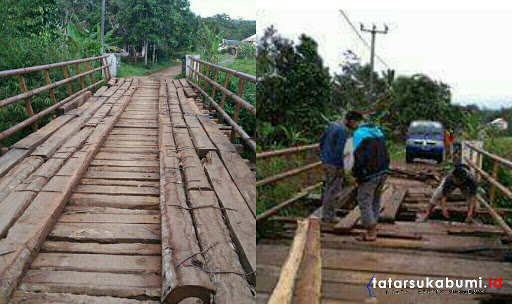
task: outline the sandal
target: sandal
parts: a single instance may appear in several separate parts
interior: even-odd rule
[[[371,237],[366,233],[365,233],[362,235],[355,238],[360,241],[372,242],[376,241],[377,237],[375,236]]]

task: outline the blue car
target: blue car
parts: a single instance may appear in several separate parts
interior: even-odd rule
[[[435,160],[439,163],[443,162],[444,148],[444,130],[443,126],[440,122],[432,121],[413,121],[409,126],[406,141],[406,162],[410,163],[416,158],[430,159]]]

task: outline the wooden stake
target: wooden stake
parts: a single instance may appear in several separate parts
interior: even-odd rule
[[[52,104],[53,105],[57,104],[56,103],[56,100],[55,95],[53,89],[49,89],[49,93]],[[50,81],[48,70],[43,70],[43,72],[47,86],[48,85],[51,83],[51,79]],[[59,113],[57,108],[55,111],[55,115],[58,116],[59,116]]]
[[[226,94],[227,93],[223,92],[220,105],[221,109],[224,109]],[[230,74],[226,72],[225,83],[224,81],[224,86],[227,90],[228,87]],[[222,123],[223,119],[221,114],[219,112],[219,122]]]
[[[212,80],[216,83],[217,82],[218,74],[218,69],[214,68],[214,80]],[[215,96],[216,86],[212,86],[211,97],[214,98],[215,98]],[[208,111],[211,112],[213,109],[213,105],[210,103]]]
[[[25,98],[25,105],[27,113],[30,119],[34,114],[32,106],[31,107],[30,97],[26,97],[28,98]],[[25,93],[26,91],[26,86],[25,81],[22,75],[18,75],[18,77],[20,88],[21,93]],[[35,122],[32,125],[31,123],[32,129],[35,133],[38,130],[37,125]]]
[[[87,71],[91,70],[90,63],[89,61],[86,61],[86,65]],[[91,82],[91,84],[95,82],[94,81],[93,74],[95,73],[90,73],[92,74],[89,74]]]
[[[106,66],[106,68],[108,75],[108,79],[109,81],[112,77],[111,76],[110,69],[109,67],[107,58],[103,58]]]
[[[494,207],[495,193],[496,187],[495,185],[491,183],[490,194],[490,204],[493,208]],[[495,160],[493,160],[493,165],[492,178],[496,180],[497,180],[497,176],[499,167],[498,162]]]
[[[85,87],[83,78],[85,76],[80,77],[80,84],[82,89],[86,88]],[[80,74],[81,74],[80,66],[79,63],[75,63],[77,64],[75,65],[77,70],[77,73]]]
[[[70,83],[71,82],[67,82],[66,84],[68,92],[69,95],[71,96],[73,94],[72,89]],[[65,66],[62,66],[61,69],[64,76],[64,79],[67,79],[68,78],[68,74]]]
[[[233,119],[235,123],[238,123],[239,114],[240,108],[240,104],[237,102],[236,101],[235,108]],[[236,94],[240,97],[241,97],[243,92],[244,80],[241,78],[239,78],[238,94]],[[236,137],[236,131],[232,127],[230,139],[231,137],[231,142],[234,142]]]

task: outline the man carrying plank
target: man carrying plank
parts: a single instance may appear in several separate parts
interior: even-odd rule
[[[343,187],[343,178],[345,174],[344,169],[344,153],[346,141],[350,136],[351,130],[355,129],[363,117],[361,113],[354,111],[349,111],[346,115],[343,121],[332,123],[324,133],[320,140],[320,159],[322,160],[325,174],[324,188],[322,200],[323,204],[323,209],[322,220],[325,222],[337,222],[335,210],[336,204]]]
[[[449,220],[449,215],[446,203],[447,199],[447,195],[451,193],[455,188],[459,188],[466,198],[469,208],[466,219],[467,222],[471,222],[473,214],[475,210],[476,204],[477,183],[473,175],[469,172],[469,168],[463,164],[457,164],[454,168],[442,181],[439,186],[434,192],[429,203],[429,205],[418,221],[425,222],[430,216],[433,210],[438,203],[441,202],[442,208],[442,213],[445,218]]]

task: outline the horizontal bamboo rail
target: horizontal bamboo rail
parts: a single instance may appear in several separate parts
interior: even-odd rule
[[[510,240],[512,240],[512,230],[504,220],[493,207],[494,198],[496,189],[500,190],[508,199],[512,200],[512,191],[511,191],[497,180],[497,165],[500,164],[512,169],[512,162],[496,155],[479,148],[473,146],[468,143],[467,146],[474,151],[479,154],[478,159],[483,155],[492,159],[493,163],[493,171],[492,176],[474,164],[470,158],[466,156],[465,160],[470,167],[475,170],[477,175],[482,177],[491,184],[491,188],[490,203],[489,203],[479,195],[477,195],[477,199],[485,207],[496,222],[502,229]]]
[[[316,143],[318,144],[314,144],[302,146],[288,148],[280,150],[269,151],[258,153],[257,153],[256,157],[257,159],[261,159],[278,156],[286,155],[304,151],[318,149],[320,144]]]
[[[209,104],[208,111],[212,112],[214,108],[218,114],[219,122],[227,121],[225,122],[231,126],[230,141],[234,143],[237,135],[241,137],[244,142],[249,146],[253,153],[252,162],[255,162],[256,147],[256,143],[243,129],[238,123],[240,112],[240,108],[247,110],[255,117],[257,108],[242,98],[244,83],[249,82],[256,83],[256,77],[234,70],[191,57],[188,57],[191,63],[187,65],[188,69],[187,80],[193,88],[197,89],[204,98]],[[226,97],[230,98],[235,102],[234,113],[231,118],[224,110]],[[232,75],[238,78],[238,91],[236,94],[228,89],[229,77]],[[226,73],[225,78],[224,85],[217,83],[220,70]],[[215,100],[215,93],[217,89],[223,94],[219,105]],[[214,79],[209,79],[211,68],[214,72]],[[210,96],[207,91],[209,84],[212,88]],[[204,68],[204,74],[202,71]]]
[[[276,182],[285,178],[297,175],[301,173],[315,168],[322,165],[322,161],[320,161],[310,164],[297,168],[281,173],[272,176],[256,182],[256,187],[262,186],[265,185]]]
[[[37,130],[37,121],[48,114],[69,102],[84,92],[97,86],[104,81],[110,79],[110,74],[109,65],[106,58],[108,55],[94,57],[31,67],[0,71],[0,77],[18,76],[21,94],[9,97],[0,101],[0,108],[5,107],[21,100],[25,100],[25,107],[29,117],[21,122],[5,130],[0,133],[0,141],[28,126],[32,125],[33,132]],[[48,90],[52,105],[38,113],[34,113],[31,104],[31,96],[42,93]],[[24,74],[37,72],[42,71],[46,85],[28,91],[25,84]],[[58,102],[55,97],[54,88],[65,84],[69,96]],[[61,68],[64,79],[51,83],[48,71],[55,68]],[[93,73],[102,70],[105,78],[93,83]],[[78,80],[82,89],[73,93],[70,83],[75,80]],[[69,76],[66,67],[71,65],[75,67],[77,71],[77,75]],[[90,61],[99,60],[100,63],[98,68],[91,69]],[[88,74],[91,80],[91,85],[85,87],[84,78]],[[80,68],[80,63],[86,63],[86,71],[82,72]]]
[[[235,70],[231,69],[218,65],[210,63],[209,62],[198,59],[191,57],[189,57],[192,62],[196,62],[205,66],[219,70],[234,76],[238,78],[245,79],[243,80],[248,81],[254,83],[257,81],[255,76],[251,75]]]
[[[249,146],[254,153],[256,150],[256,143],[232,118],[216,103],[214,99],[210,97],[207,93],[193,82],[189,80],[187,80],[192,86],[196,89],[204,96],[208,99],[208,100],[226,121],[229,125],[235,129],[235,130]]]
[[[256,115],[256,107],[252,105],[223,86],[219,84],[213,80],[210,79],[206,76],[198,71],[196,71],[193,67],[189,65],[189,69],[202,79],[206,81],[211,84],[214,88],[217,88],[222,92],[228,97],[232,98],[236,103],[240,105],[245,109],[249,111],[254,115]],[[205,89],[207,84],[205,81],[205,85],[203,89]]]
[[[309,195],[310,192],[321,186],[322,186],[323,182],[320,182],[308,187],[307,187],[303,189],[297,194],[291,198],[265,211],[257,216],[256,219],[257,222],[264,220],[276,214],[282,209],[288,206],[294,202],[305,197]]]

